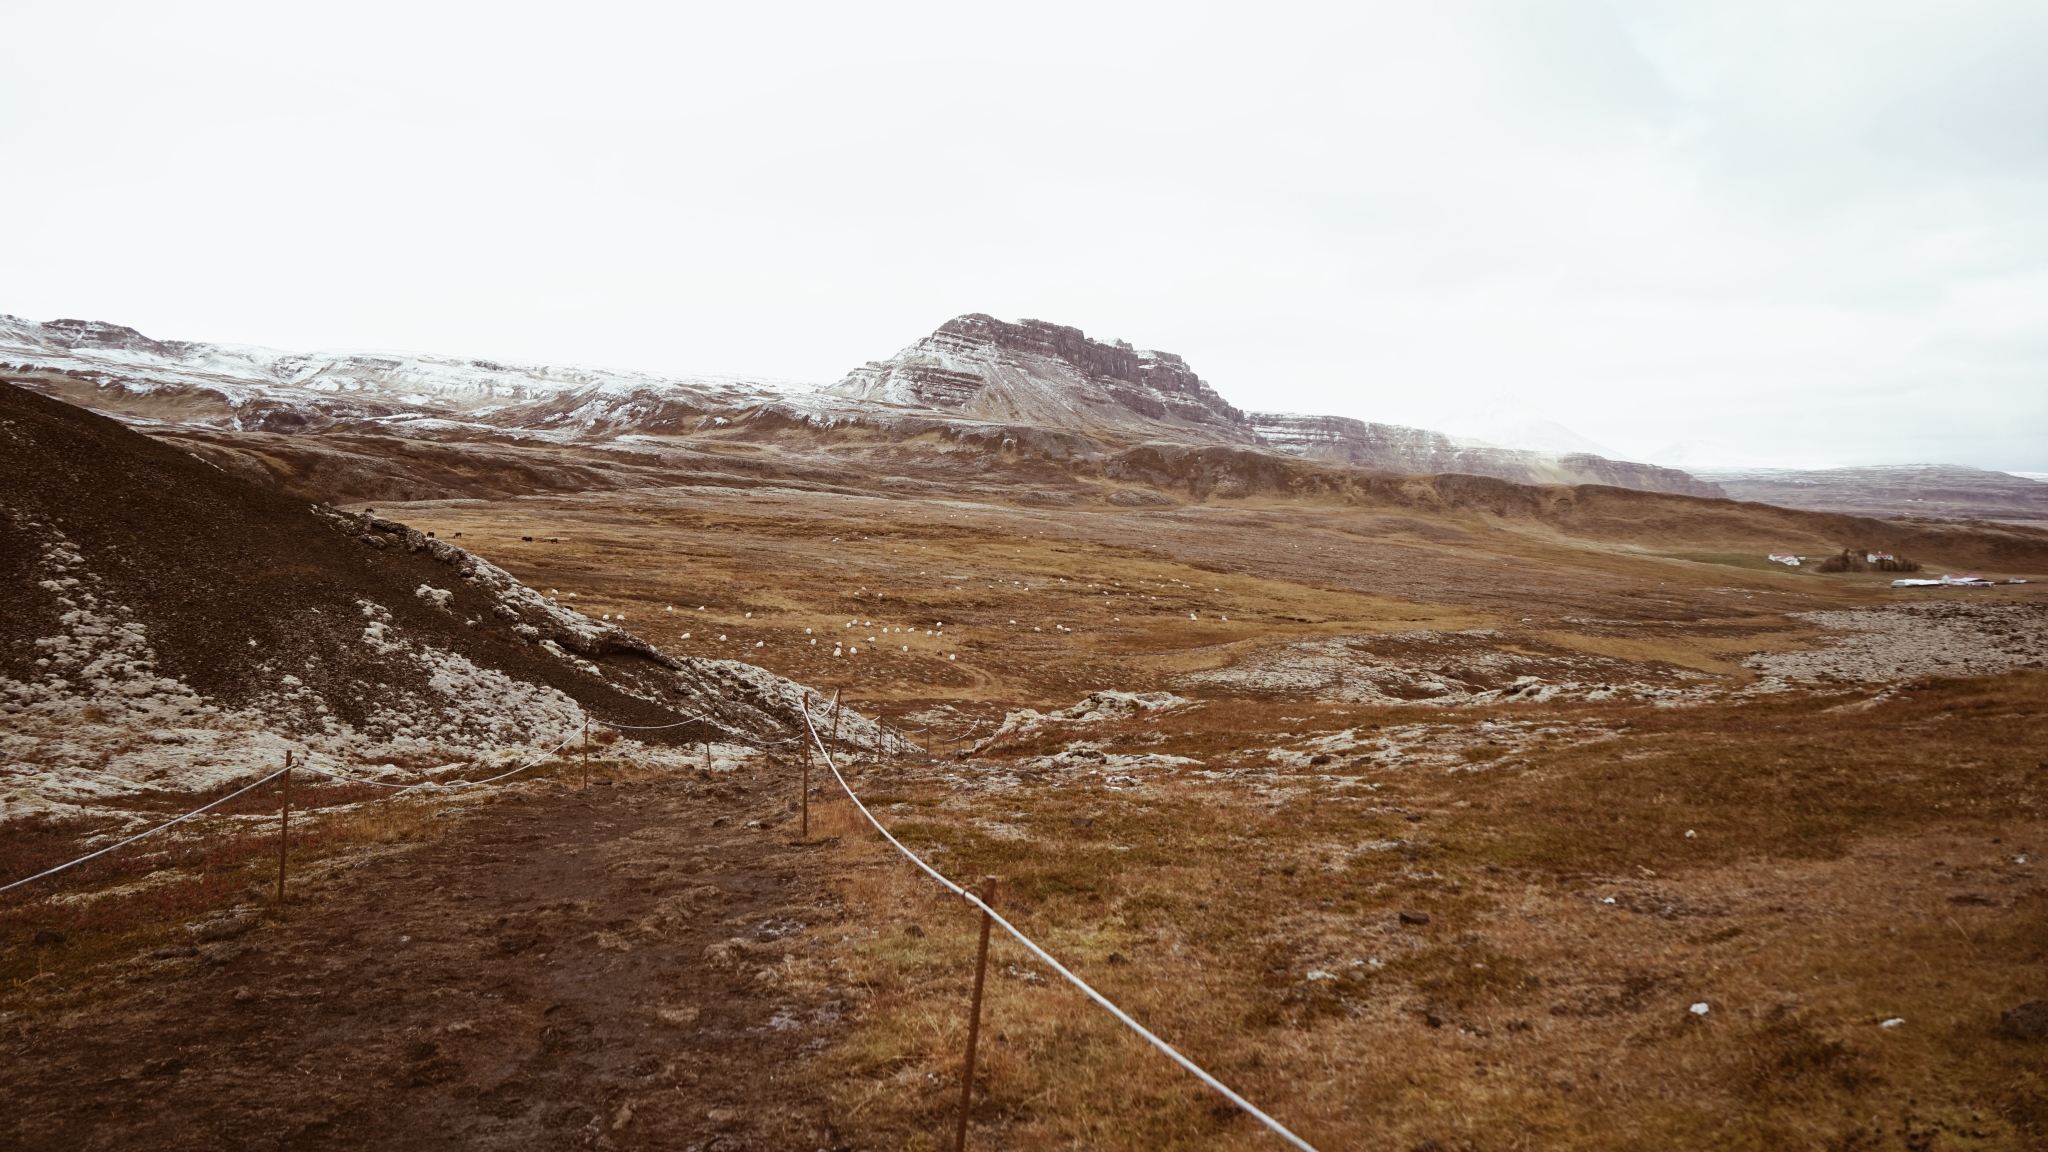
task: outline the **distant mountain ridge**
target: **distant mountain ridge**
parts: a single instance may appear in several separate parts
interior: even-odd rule
[[[465,420],[492,427],[548,427],[579,398],[617,403],[679,402],[698,412],[731,407],[778,396],[788,385],[726,377],[662,378],[646,374],[573,367],[508,365],[488,360],[392,353],[338,352],[292,353],[258,347],[155,340],[131,328],[94,321],[60,320],[40,324],[0,314],[0,369],[53,371],[126,393],[131,403],[112,407],[112,414],[239,430],[306,431],[342,424],[393,424],[432,418]]]
[[[1720,486],[1675,469],[1611,459],[1585,453],[1551,454],[1502,447],[1422,429],[1337,417],[1274,413],[1252,413],[1252,425],[1266,443],[1293,454],[1382,471],[1475,474],[1535,484],[1596,484],[1707,497],[1726,496]]]
[[[2048,484],[2012,474],[1955,465],[1919,464],[1803,470],[1781,469],[1702,469],[1701,476],[1717,481],[1734,498],[1794,508],[1882,517],[1915,516],[1931,518],[2048,521]]]
[[[706,434],[774,439],[787,429],[842,430],[862,426],[901,441],[938,431],[956,442],[1041,454],[1060,461],[1102,460],[1139,444],[1230,445],[1396,474],[1456,472],[1538,484],[1598,484],[1702,496],[1721,496],[1720,488],[1679,471],[1582,453],[1555,454],[1502,448],[1427,430],[1325,416],[1246,412],[1228,402],[1178,355],[1089,338],[1082,330],[1035,319],[1013,323],[975,312],[957,317],[887,360],[868,362],[827,387],[745,377],[666,377],[583,367],[537,366],[416,354],[349,352],[292,353],[253,347],[153,339],[132,328],[95,321],[34,322],[0,315],[0,371],[16,382],[142,426],[220,436],[263,433],[351,438],[348,452],[389,452],[376,437],[447,443],[541,440],[564,446],[632,448]]]

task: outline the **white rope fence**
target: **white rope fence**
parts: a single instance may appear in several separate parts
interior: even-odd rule
[[[1,893],[69,869],[188,820],[294,770],[310,772],[349,784],[368,785],[393,789],[391,799],[403,792],[425,787],[448,788],[470,787],[497,782],[544,762],[576,738],[572,735],[546,753],[510,771],[483,780],[446,782],[426,781],[410,785],[396,785],[383,782],[349,777],[306,765],[287,766],[236,791],[134,836],[34,875],[0,886]]]
[[[114,844],[31,876],[0,886],[1,893],[69,869],[186,821],[294,770],[307,772],[346,784],[391,789],[391,797],[417,789],[456,789],[497,783],[543,763],[578,738],[573,733],[547,752],[504,773],[478,780],[437,781],[427,780],[404,785],[341,774],[307,764],[301,764],[280,769],[230,794]],[[700,716],[668,725],[643,727],[611,724],[605,726],[638,731],[649,731],[707,722],[728,732],[737,731],[704,716]],[[778,741],[756,741],[760,743],[784,744],[800,742],[801,736]]]
[[[288,772],[291,768],[287,766],[230,794],[122,841],[24,879],[0,887],[1,892],[47,877],[108,853],[180,823],[256,788]]]
[[[435,781],[429,780],[404,785],[350,776],[305,764],[280,769],[234,792],[129,838],[34,875],[0,886],[1,893],[69,869],[186,821],[294,770],[307,772],[346,784],[390,789],[390,798],[417,789],[455,789],[481,786],[502,781],[545,762],[578,738],[573,732],[550,750],[504,773],[478,780]],[[704,721],[728,732],[737,731],[704,716],[699,716],[669,725],[644,727],[609,724],[605,726],[640,731],[649,731],[683,726]],[[759,742],[781,744],[801,742],[801,736],[783,740]]]
[[[856,795],[839,770],[810,713],[808,692],[798,699],[807,733],[837,782],[868,823],[906,858],[946,889],[977,908],[1036,957],[1163,1054],[1301,1152],[1316,1152],[1315,1148],[1151,1032],[1076,975],[976,895],[944,876],[897,840]],[[294,770],[288,765],[227,795],[121,841],[23,879],[0,886],[2,893],[63,872],[191,819],[255,789]],[[298,769],[349,784],[360,784],[393,789],[389,798],[419,788],[457,788],[481,786],[509,778],[549,759],[577,738],[573,733],[547,752],[507,772],[483,779],[445,782],[431,780],[405,786],[360,779],[301,764]],[[669,725],[646,727],[609,725],[632,730],[655,730],[699,722],[703,716]]]
[[[802,702],[806,728],[829,770],[864,817],[888,842],[926,874],[982,912],[1066,980],[1173,1061],[1302,1152],[1317,1152],[1314,1147],[1169,1045],[1057,961],[979,897],[941,874],[902,844],[868,810],[844,779],[812,722],[806,697]]]

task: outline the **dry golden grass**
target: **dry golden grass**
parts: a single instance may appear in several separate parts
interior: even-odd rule
[[[900,711],[937,703],[972,712],[1063,702],[1095,688],[1152,686],[1171,676],[1226,664],[1259,647],[1331,636],[1422,630],[1518,629],[1565,648],[1748,679],[1738,655],[1806,643],[1814,631],[1785,612],[1879,602],[1888,591],[1873,583],[1676,559],[1625,546],[1572,541],[1526,524],[1500,531],[1473,517],[1436,522],[1275,505],[1214,512],[1214,526],[1167,521],[1152,513],[1045,512],[905,499],[681,489],[489,503],[459,500],[380,509],[477,550],[528,582],[593,615],[625,613],[628,627],[679,654],[748,660],[809,683],[840,685],[871,710]],[[833,642],[873,636],[883,651],[834,660]]]
[[[450,809],[482,800],[411,798],[361,800],[330,809],[294,808],[287,865],[287,910],[274,904],[278,863],[275,819],[203,818],[181,825],[177,837],[127,850],[85,881],[33,886],[10,893],[0,912],[0,929],[8,946],[0,952],[0,1005],[60,1007],[104,994],[108,985],[93,978],[144,949],[168,942],[183,943],[182,925],[234,905],[258,906],[266,916],[285,915],[290,904],[322,898],[331,888],[333,865],[424,840],[438,831]],[[35,851],[59,860],[77,852],[75,832],[54,828],[42,846],[26,829],[14,828],[5,839],[10,856]],[[43,993],[43,979],[64,990],[53,1004]],[[52,933],[61,938],[62,948],[51,947]]]
[[[1994,1033],[1998,1009],[2045,992],[2041,887],[2014,857],[2048,845],[2040,804],[2044,677],[1936,684],[1857,710],[1870,693],[1775,697],[1678,709],[1639,705],[1366,708],[1294,699],[1215,699],[1150,720],[1032,737],[1002,748],[1004,759],[1048,755],[1083,737],[1107,753],[1189,756],[1197,765],[1130,769],[1142,786],[1113,788],[1077,767],[1011,789],[993,763],[851,766],[855,786],[911,847],[954,878],[1001,875],[1004,908],[1036,939],[1190,1055],[1325,1148],[2036,1148],[2048,1127],[2042,1051]],[[942,715],[957,729],[1021,706],[1061,706],[1099,687],[1147,691],[1281,643],[1359,633],[1496,628],[1503,648],[1525,643],[1748,680],[1741,654],[1810,644],[1817,633],[1788,612],[1889,602],[1880,583],[1726,562],[1743,554],[1576,542],[1549,528],[1249,505],[1200,524],[1147,513],[1044,512],[920,501],[682,490],[381,509],[474,547],[538,588],[556,587],[679,653],[745,658],[812,684],[839,685],[868,713]],[[975,920],[821,792],[811,826],[847,914],[786,978],[858,993],[853,1029],[823,1057],[858,1145],[938,1148],[951,1124]],[[974,1142],[984,1147],[1249,1148],[1272,1142],[1116,1024],[997,941]],[[1362,740],[1399,732],[1407,756],[1306,764],[1318,740],[1349,728]],[[807,643],[909,625],[895,652],[836,661]]]
[[[896,835],[956,878],[1001,874],[1004,906],[1029,933],[1142,1020],[1324,1148],[1767,1148],[1912,1146],[2038,1147],[2048,1121],[2048,1065],[2039,1049],[1995,1034],[1998,1010],[2042,991],[2048,901],[2021,856],[2047,840],[2036,751],[2048,736],[2048,676],[1931,685],[1862,713],[1812,699],[1689,710],[1503,710],[1495,719],[1534,715],[1604,734],[1480,771],[1278,770],[1256,787],[1173,772],[1130,791],[1074,783],[976,793],[908,773],[870,780]],[[1014,945],[998,944],[988,1007],[987,1089],[975,1117],[984,1147],[1263,1147],[1251,1127],[1069,990],[1011,976],[1037,968]],[[874,1144],[933,1148],[955,1096],[975,919],[843,818],[820,821],[842,835],[843,899],[871,929],[845,960],[869,992],[857,1034],[834,1055],[849,1114]],[[1235,703],[1090,737],[1166,737],[1147,749],[1213,760],[1242,745],[1247,728],[1299,732],[1415,718],[1360,710],[1341,717],[1302,706]],[[1436,738],[1445,748],[1485,739],[1468,722]],[[1427,926],[1399,926],[1402,910],[1428,912]]]

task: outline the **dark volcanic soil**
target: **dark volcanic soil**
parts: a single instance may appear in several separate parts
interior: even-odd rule
[[[434,841],[364,861],[339,875],[333,896],[292,903],[236,936],[223,920],[185,944],[142,954],[75,1012],[24,1018],[2,1027],[8,1071],[0,1080],[5,1145],[22,1148],[663,1148],[835,1147],[819,1083],[804,1074],[851,994],[792,979],[805,927],[838,918],[788,832],[745,827],[750,818],[780,819],[790,787],[765,774],[627,781],[578,791],[548,782],[478,809]]]
[[[594,677],[518,638],[488,591],[470,586],[448,564],[403,547],[373,548],[340,531],[298,499],[245,482],[105,418],[12,386],[0,385],[0,586],[12,600],[0,617],[0,676],[33,683],[67,675],[79,691],[94,677],[60,665],[51,669],[39,641],[60,633],[66,612],[100,611],[146,631],[151,674],[176,678],[211,700],[234,707],[276,690],[280,675],[295,674],[336,717],[361,727],[385,705],[418,711],[431,697],[429,671],[364,644],[365,602],[378,605],[398,632],[524,682],[551,686],[607,717],[652,726],[677,718],[652,699],[674,688],[674,677],[637,652],[595,656],[607,676]],[[50,579],[43,559],[53,547],[76,554],[68,584]],[[420,599],[422,586],[448,591],[444,609]]]

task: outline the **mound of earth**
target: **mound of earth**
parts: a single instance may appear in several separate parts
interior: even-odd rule
[[[10,607],[0,618],[0,716],[10,769],[0,819],[114,794],[212,787],[279,763],[287,747],[339,771],[467,765],[556,745],[590,721],[651,728],[647,741],[692,742],[716,737],[756,743],[793,738],[802,686],[741,662],[674,658],[610,621],[591,621],[459,546],[370,514],[348,515],[252,484],[102,417],[15,387],[0,386],[0,582]]]

